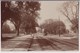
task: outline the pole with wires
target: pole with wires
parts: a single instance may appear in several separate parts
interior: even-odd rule
[[[60,36],[60,16],[59,18],[59,38]]]

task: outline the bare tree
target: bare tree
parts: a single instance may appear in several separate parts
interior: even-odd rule
[[[59,11],[67,18],[68,18],[68,20],[73,24],[71,25],[75,27],[71,27],[71,29],[74,28],[76,28],[73,30],[77,31],[78,29],[78,20],[79,12],[78,14],[79,10],[79,2],[77,1],[66,1],[68,2],[64,2],[61,8],[63,8]],[[74,20],[76,21],[73,21]]]
[[[77,18],[78,20],[78,15],[79,5],[78,1],[66,1],[68,2],[64,2],[62,6],[62,9],[60,11],[67,19],[68,17],[68,19],[74,26],[74,23],[70,20],[73,19]]]

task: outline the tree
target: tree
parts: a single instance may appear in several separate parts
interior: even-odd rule
[[[2,26],[3,24],[6,20],[10,20],[14,23],[16,24],[14,24],[16,29],[17,29],[18,32],[19,31],[18,28],[20,27],[18,27],[20,24],[20,20],[19,16],[20,18],[19,10],[16,8],[12,8],[11,5],[12,5],[11,2],[7,1],[2,1],[1,4],[1,15],[2,17],[1,18],[2,22]],[[16,34],[18,35],[19,33],[19,32]],[[16,10],[15,11],[15,9],[16,9]]]
[[[60,11],[65,17],[68,18],[68,20],[72,23],[73,26],[75,26],[76,28],[78,28],[78,22],[77,23],[75,21],[77,21],[79,13],[78,13],[78,10],[79,10],[79,2],[78,1],[68,1],[63,3],[62,8]],[[73,21],[74,19],[75,21]],[[74,22],[75,22],[75,23]],[[76,23],[76,24],[75,23]],[[73,27],[74,28],[74,27]]]
[[[3,27],[3,24],[6,20],[13,19],[11,20],[16,19],[18,20],[19,17],[18,16],[20,15],[11,10],[11,1],[1,1],[1,24]],[[1,38],[2,40],[2,36],[1,34]]]
[[[71,26],[71,30],[74,32],[78,32],[78,21],[79,23],[78,18],[75,18],[70,21],[72,21],[74,25]]]
[[[1,4],[1,17],[2,23],[1,21],[2,25],[3,25],[3,24],[6,20],[10,18],[9,13],[10,15],[12,11],[8,8],[10,8],[10,4],[12,3],[5,1],[7,2],[2,1]]]
[[[27,21],[27,22],[24,24],[29,23],[28,20],[26,19],[30,19],[28,18],[33,17],[31,19],[35,20],[35,17],[38,17],[38,12],[37,12],[40,8],[40,3],[39,2],[27,1],[26,2],[22,1],[15,1],[16,6],[14,8],[14,4],[13,6],[11,2],[3,1],[1,3],[2,7],[1,5],[2,10],[1,8],[2,13],[1,11],[2,19],[2,24],[6,21],[4,20],[10,19],[13,23],[14,24],[17,31],[17,35],[19,35],[19,30],[20,26],[22,23],[23,22]],[[24,15],[22,14],[27,15],[26,17],[22,16]],[[7,7],[4,6],[7,4]],[[24,3],[24,4],[23,5],[23,3]],[[10,4],[10,5],[9,6],[9,4]],[[24,17],[24,18],[23,19],[23,17]],[[29,20],[29,21],[30,21],[31,20]],[[32,23],[33,23],[33,22],[32,21]]]
[[[55,34],[59,34],[59,30],[61,35],[62,34],[66,33],[66,28],[65,24],[61,21],[57,20],[55,21],[53,20],[52,22],[52,19],[47,20],[43,25],[42,23],[41,27],[44,28],[44,32],[46,33]]]
[[[40,10],[40,3],[38,2],[28,1],[26,2],[25,3],[25,11],[27,12],[23,12],[22,17],[24,17],[20,20],[22,20],[22,26],[25,30],[27,32],[36,32],[36,31],[35,27],[38,26],[37,20],[38,16],[39,15],[38,10]],[[26,5],[27,5],[27,6],[26,7]],[[23,25],[24,25],[24,26],[23,27]]]

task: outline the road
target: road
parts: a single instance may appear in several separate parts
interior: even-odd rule
[[[3,50],[16,51],[20,50],[21,52],[21,50],[24,51],[73,51],[78,50],[78,46],[79,48],[78,43],[78,39],[77,38],[73,39],[61,39],[53,38],[49,38],[45,36],[42,36],[42,34],[40,34],[36,33],[38,34],[29,35],[25,35],[17,37],[7,40],[1,42],[1,46],[3,48],[1,48],[3,52]]]

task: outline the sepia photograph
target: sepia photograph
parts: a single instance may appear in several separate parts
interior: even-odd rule
[[[1,1],[1,51],[79,51],[79,26],[78,28],[79,24],[79,1]]]

